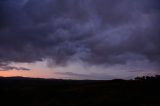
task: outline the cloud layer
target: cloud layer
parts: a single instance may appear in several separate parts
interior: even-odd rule
[[[6,63],[0,63],[0,71],[9,71],[13,70],[20,71],[30,71],[30,69],[22,67],[11,66]]]
[[[0,64],[8,64],[12,62],[27,62],[29,63],[38,61],[42,61],[45,59],[49,59],[50,63],[56,65],[65,65],[69,62],[83,61],[84,64],[97,65],[104,65],[106,66],[118,64],[128,64],[140,62],[145,63],[159,69],[160,57],[160,23],[159,25],[160,13],[159,0],[0,0],[0,12],[1,16],[0,21]],[[0,65],[1,68],[4,65]]]

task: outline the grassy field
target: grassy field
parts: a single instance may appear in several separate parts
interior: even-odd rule
[[[120,80],[104,81],[82,80],[84,81],[68,80],[44,79],[22,78],[23,77],[14,77],[10,78],[0,78],[0,106],[121,106],[119,105],[128,106],[160,106],[160,80]]]

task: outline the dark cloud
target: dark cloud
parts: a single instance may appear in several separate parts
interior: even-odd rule
[[[160,25],[159,23],[160,13],[159,0],[42,0],[0,0],[0,12],[1,16],[0,21],[0,62],[6,63],[15,62],[32,62],[41,61],[44,59],[50,59],[53,64],[60,65],[65,65],[69,61],[82,61],[85,63],[95,65],[103,65],[126,64],[129,62],[143,61],[147,61],[147,63],[155,64],[155,67],[159,67],[160,59],[160,35]]]
[[[9,71],[13,70],[22,71],[29,71],[30,69],[22,67],[19,67],[11,66],[6,63],[0,63],[0,71]]]

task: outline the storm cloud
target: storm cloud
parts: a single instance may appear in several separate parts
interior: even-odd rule
[[[160,4],[159,0],[0,0],[0,63],[0,67],[3,67],[3,64],[8,64],[12,62],[19,62],[30,63],[47,59],[54,65],[65,65],[69,62],[76,62],[81,61],[85,64],[92,65],[99,65],[108,66],[118,64],[126,65],[129,64],[134,64],[138,62],[153,66],[158,70],[160,69],[160,26],[159,22],[160,16]]]
[[[13,70],[20,71],[30,71],[30,69],[22,67],[19,67],[11,66],[6,63],[0,63],[0,71],[9,71]]]

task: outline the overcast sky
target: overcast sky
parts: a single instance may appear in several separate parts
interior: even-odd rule
[[[61,78],[84,79],[102,79],[125,78],[132,78],[138,75],[155,74],[160,74],[160,0],[0,0],[0,72],[0,76],[24,76],[52,78]]]

